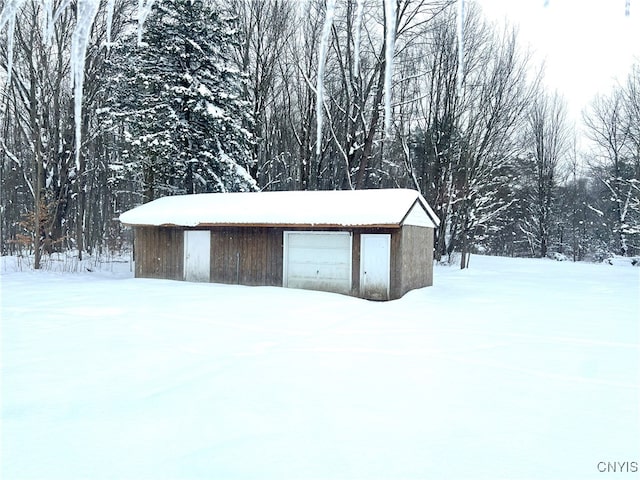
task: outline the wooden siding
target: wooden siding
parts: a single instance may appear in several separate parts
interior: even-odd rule
[[[402,270],[403,264],[401,252],[402,240],[402,229],[397,229],[391,234],[390,257],[390,279],[389,300],[397,299],[401,297],[404,293],[401,288],[402,276]]]
[[[275,228],[223,228],[212,230],[211,249],[211,282],[230,284],[276,286],[282,286],[283,238],[283,229]]]
[[[360,260],[361,234],[391,233],[390,272],[390,299],[400,298],[410,290],[433,285],[433,253],[434,229],[425,227],[404,226],[400,229],[382,228],[295,228],[263,227],[248,228],[240,227],[211,227],[211,282],[231,284],[275,286],[283,286],[283,241],[284,231],[345,231],[352,233],[352,284],[351,295],[360,297]],[[135,227],[135,276],[143,278],[160,278],[184,280],[184,227]],[[207,230],[202,227],[195,230]]]
[[[183,268],[184,257],[183,246],[184,236],[183,229],[156,227],[136,227],[134,237],[135,267],[135,276],[139,278],[156,278],[182,280],[184,275]]]
[[[361,242],[361,233],[357,230],[352,232],[352,285],[351,296],[359,296],[360,288],[360,264]]]
[[[399,298],[409,291],[415,289],[433,285],[433,260],[434,228],[411,226],[404,226],[399,235],[400,247],[397,251],[399,256],[401,276],[400,280],[395,286],[400,288],[392,298]]]

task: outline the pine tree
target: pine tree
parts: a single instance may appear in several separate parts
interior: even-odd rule
[[[145,201],[171,194],[256,190],[256,184],[248,172],[251,160],[251,136],[246,127],[252,123],[250,105],[241,99],[244,79],[242,73],[232,66],[232,53],[237,37],[232,18],[199,0],[165,0],[155,4],[144,24],[143,42],[137,42],[133,32],[113,49],[110,63],[112,67],[108,85],[111,91],[107,118],[120,132],[117,136],[122,143],[120,164],[112,166],[114,171],[134,174],[142,189]]]

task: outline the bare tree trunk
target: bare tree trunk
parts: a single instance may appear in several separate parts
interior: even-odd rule
[[[41,194],[43,186],[42,183],[42,160],[40,154],[36,153],[35,159],[36,163],[36,171],[35,194],[34,203],[35,207],[34,224],[34,269],[41,269],[42,243],[42,218],[43,214],[42,209],[42,199]],[[36,146],[36,152],[38,152],[39,137],[34,145]]]
[[[35,172],[36,178],[34,184],[34,223],[33,227],[34,243],[34,269],[41,269],[42,243],[42,220],[43,214],[42,210],[43,202],[42,194],[43,188],[43,177],[42,144],[40,124],[38,116],[38,98],[37,87],[39,82],[37,74],[34,55],[35,35],[35,25],[37,24],[36,13],[34,9],[32,18],[34,27],[30,31],[30,44],[28,52],[30,85],[29,88],[29,118],[32,144],[35,166]]]
[[[372,108],[372,114],[360,161],[356,175],[354,185],[355,189],[361,189],[366,187],[366,182],[367,178],[366,173],[369,160],[372,154],[375,135],[378,129],[378,125],[380,117],[380,109],[384,91],[385,71],[385,61],[381,60],[378,65],[379,71],[378,80],[376,88],[375,99]],[[382,52],[386,51],[383,43]],[[384,53],[379,57],[384,59]]]
[[[85,208],[86,202],[86,193],[84,190],[84,186],[85,182],[81,179],[83,175],[79,173],[76,182],[77,203],[76,234],[76,245],[78,252],[78,259],[83,260],[83,252],[85,248],[84,239]]]

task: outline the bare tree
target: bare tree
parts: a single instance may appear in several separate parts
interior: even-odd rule
[[[458,249],[461,254],[461,268],[466,268],[475,237],[483,232],[489,223],[501,214],[508,204],[498,193],[500,184],[505,181],[505,169],[513,159],[518,147],[515,134],[522,122],[524,112],[532,97],[537,85],[535,81],[530,81],[529,74],[530,57],[519,50],[515,31],[507,29],[499,36],[495,35],[484,46],[480,53],[482,67],[467,74],[464,82],[467,86],[462,100],[464,111],[459,118],[460,155],[457,167],[457,180],[460,186],[455,208],[455,224],[457,229]]]
[[[323,2],[317,0],[308,2],[299,12],[298,29],[295,36],[295,41],[289,44],[288,59],[291,63],[291,69],[283,67],[281,71],[288,73],[288,80],[285,85],[284,98],[284,109],[289,130],[295,140],[295,149],[292,156],[293,164],[293,173],[295,177],[294,188],[305,190],[316,188],[317,178],[317,169],[315,155],[315,103],[316,93],[313,85],[317,74],[317,54],[324,10]]]
[[[273,112],[278,110],[278,93],[283,87],[284,78],[280,74],[280,64],[295,30],[296,22],[296,4],[291,0],[229,0],[230,11],[237,15],[240,32],[240,38],[237,62],[242,71],[246,74],[245,96],[252,106],[254,124],[247,126],[254,134],[253,163],[252,177],[258,178],[258,171],[270,162],[273,153],[271,133],[272,129]]]
[[[75,141],[72,86],[70,76],[70,49],[73,26],[76,20],[74,9],[64,8],[64,2],[54,2],[51,7],[59,12],[58,20],[51,27],[50,35],[44,25],[46,16],[41,2],[29,1],[23,5],[16,23],[12,75],[3,100],[4,108],[0,109],[0,123],[5,134],[0,145],[0,154],[3,158],[2,201],[14,205],[1,220],[12,225],[21,224],[27,229],[3,228],[3,244],[28,244],[35,254],[35,267],[40,268],[42,253],[75,247],[81,253],[86,246],[87,227],[90,223],[92,213],[104,202],[92,197],[96,181],[103,198],[108,198],[104,179],[98,176],[107,168],[100,160],[96,147],[99,142],[95,115],[100,89],[99,79],[105,48],[105,11],[99,16],[89,50],[85,67],[85,87],[83,125],[83,149],[79,164],[75,162]],[[121,10],[124,2],[116,2],[112,32],[117,33],[122,26]],[[0,47],[0,68],[8,68],[7,47],[2,43]],[[101,241],[99,233],[95,241]]]
[[[568,150],[570,134],[567,123],[565,102],[557,93],[551,95],[540,92],[528,110],[526,117],[525,136],[525,157],[523,176],[527,183],[526,202],[528,215],[521,223],[524,231],[540,257],[547,257],[552,229],[557,214],[554,210],[560,178],[561,163]]]
[[[601,215],[609,224],[612,237],[616,244],[615,251],[621,255],[631,254],[635,246],[629,244],[630,237],[635,238],[640,232],[640,219],[635,209],[640,197],[637,152],[637,146],[633,140],[634,130],[633,124],[638,122],[638,118],[633,115],[633,104],[628,105],[624,90],[617,88],[608,96],[597,96],[590,108],[583,116],[588,135],[594,147],[590,165],[592,173],[603,186]],[[632,77],[631,86],[635,85]]]
[[[70,195],[69,188],[73,175],[71,158],[73,135],[69,119],[71,98],[69,84],[69,70],[68,51],[71,35],[72,14],[64,9],[49,39],[44,36],[42,7],[36,2],[27,2],[21,11],[15,28],[13,70],[7,92],[4,122],[12,125],[3,143],[6,159],[14,165],[10,173],[19,175],[23,181],[15,186],[23,200],[20,211],[12,212],[30,220],[27,222],[29,233],[23,239],[29,238],[35,255],[34,267],[40,268],[43,249],[49,251],[63,239],[62,225]],[[7,53],[4,49],[2,65],[7,66]],[[18,222],[21,218],[9,218],[13,222]],[[26,201],[25,195],[30,197],[30,202]]]
[[[436,236],[435,256],[438,261],[446,253],[450,238],[451,218],[454,198],[453,169],[457,152],[456,145],[456,120],[459,104],[456,91],[457,55],[454,47],[456,40],[456,20],[451,11],[439,18],[424,30],[424,34],[413,69],[419,83],[420,96],[416,98],[415,129],[412,135],[413,152],[409,156],[406,168],[412,181],[434,208],[437,215],[442,220]]]
[[[629,203],[629,208],[631,212],[628,230],[630,234],[636,237],[640,236],[640,64],[635,64],[629,74],[624,88],[625,110],[627,125],[629,132],[629,142],[628,153],[630,158],[632,170],[627,181],[631,191]],[[640,248],[640,242],[636,242],[636,253]]]
[[[530,75],[530,57],[519,49],[516,32],[505,27],[503,32],[497,33],[494,27],[483,20],[479,11],[472,7],[465,18],[465,64],[460,93],[456,87],[459,73],[456,44],[455,13],[450,8],[448,20],[438,23],[438,29],[431,32],[432,47],[426,61],[430,67],[423,104],[424,123],[422,127],[424,163],[418,164],[425,194],[433,203],[442,221],[438,234],[436,257],[455,250],[461,253],[461,268],[468,266],[468,255],[476,241],[504,212],[511,202],[504,194],[503,185],[509,182],[509,169],[518,151],[517,134],[523,121],[526,108],[540,79]]]

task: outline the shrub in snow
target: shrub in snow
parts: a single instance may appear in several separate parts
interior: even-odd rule
[[[41,270],[59,273],[113,272],[120,273],[133,273],[133,256],[131,251],[106,251],[101,254],[96,252],[90,255],[85,255],[80,259],[77,249],[68,251],[43,255],[41,262]],[[0,257],[0,272],[5,273],[29,271],[34,270],[34,255],[29,253],[24,255],[4,256]]]
[[[561,253],[557,252],[553,252],[549,257],[557,261],[567,261],[568,259],[569,258],[565,255]]]
[[[611,256],[605,259],[603,262],[609,265],[624,266],[640,266],[640,257],[636,256],[637,257],[627,257],[615,255],[616,256]]]

